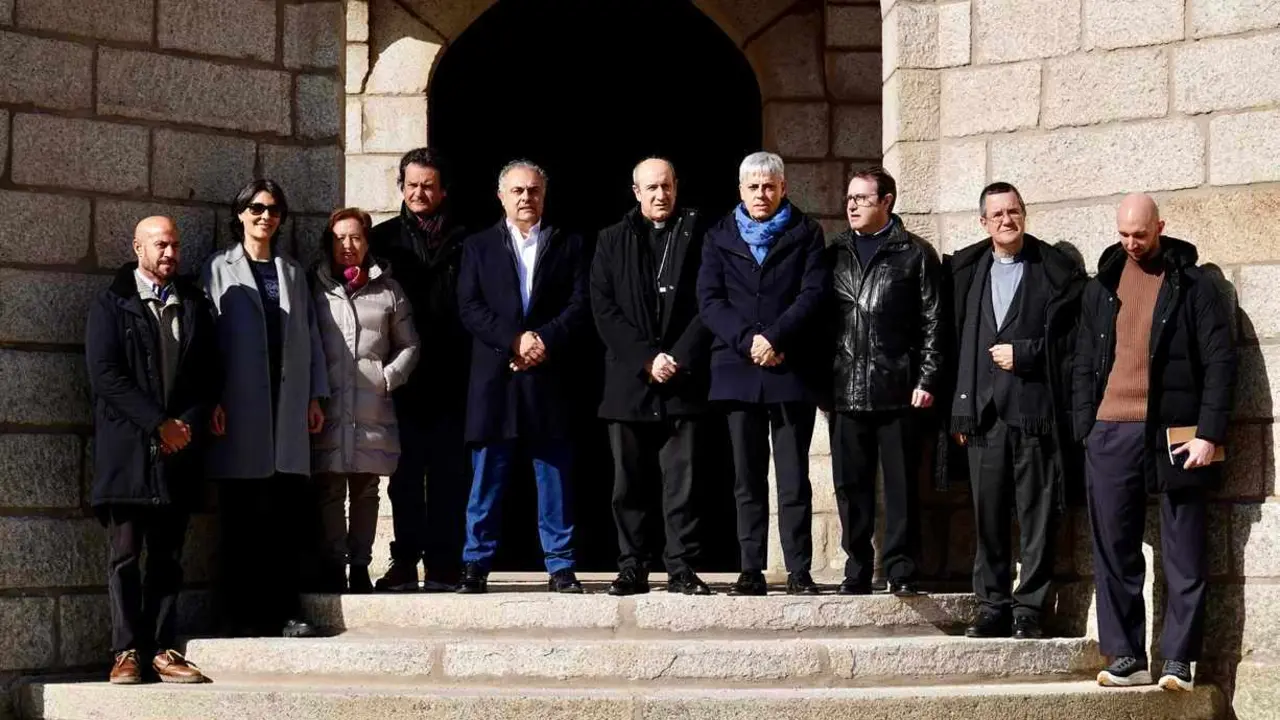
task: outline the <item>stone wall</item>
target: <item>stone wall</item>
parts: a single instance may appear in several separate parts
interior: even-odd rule
[[[1207,651],[1229,669],[1240,654],[1279,650],[1276,618],[1280,616],[1280,504],[1276,496],[1275,414],[1280,355],[1280,308],[1273,293],[1280,276],[1280,250],[1274,229],[1280,215],[1280,14],[1276,4],[1246,0],[961,0],[957,2],[882,1],[885,37],[884,102],[886,162],[901,183],[899,206],[910,224],[948,253],[981,238],[976,205],[981,187],[997,179],[1017,184],[1029,205],[1029,229],[1046,240],[1071,242],[1093,270],[1100,251],[1114,241],[1114,209],[1123,192],[1153,192],[1168,223],[1166,233],[1195,242],[1204,262],[1215,264],[1238,293],[1242,365],[1226,481],[1213,500],[1210,531],[1212,588]],[[1077,514],[1074,523],[1076,574],[1089,580],[1087,525]]]
[[[297,3],[280,0],[97,0],[91,6],[69,0],[0,0],[0,428],[0,690],[17,674],[102,665],[109,657],[105,536],[86,506],[90,467],[90,412],[82,348],[83,326],[91,296],[109,282],[113,269],[130,257],[134,223],[150,213],[174,216],[182,232],[184,268],[191,271],[227,233],[228,204],[241,185],[258,174],[280,180],[298,213],[282,232],[286,247],[307,251],[328,213],[342,198],[339,73],[342,8],[338,2]],[[185,563],[194,592],[184,597],[184,616],[196,617],[211,572],[212,522],[203,514],[193,524]]]

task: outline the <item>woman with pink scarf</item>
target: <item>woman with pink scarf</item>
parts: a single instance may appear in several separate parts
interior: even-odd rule
[[[315,268],[312,294],[327,364],[330,395],[325,406],[325,426],[313,443],[312,467],[318,492],[323,531],[324,591],[372,592],[368,570],[377,523],[379,478],[394,473],[400,454],[399,431],[390,393],[406,381],[418,360],[419,342],[404,291],[390,276],[390,268],[367,252],[371,217],[359,208],[345,208],[331,214],[324,243],[329,257]],[[344,515],[344,500],[350,495],[350,529]],[[350,565],[349,578],[344,577],[343,566]]]

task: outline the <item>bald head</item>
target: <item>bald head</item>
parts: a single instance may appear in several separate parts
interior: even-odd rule
[[[633,170],[633,190],[643,216],[656,223],[664,223],[674,211],[676,203],[676,180],[674,168],[670,162],[661,158],[649,158],[637,164]]]
[[[167,284],[173,276],[177,274],[180,258],[178,229],[170,218],[160,216],[145,217],[135,228],[133,247],[138,259],[139,269],[154,281],[161,285]]]
[[[1116,225],[1122,246],[1131,259],[1138,261],[1149,259],[1159,252],[1159,238],[1164,228],[1164,223],[1160,218],[1158,206],[1149,195],[1138,193],[1128,195],[1123,198],[1117,211]]]

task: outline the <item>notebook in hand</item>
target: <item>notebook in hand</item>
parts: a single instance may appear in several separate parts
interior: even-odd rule
[[[1185,464],[1185,456],[1175,457],[1174,452],[1178,447],[1196,438],[1196,426],[1180,426],[1176,427],[1168,427],[1165,431],[1170,464],[1179,465]],[[1221,445],[1217,445],[1211,463],[1223,462],[1225,458],[1225,448]]]

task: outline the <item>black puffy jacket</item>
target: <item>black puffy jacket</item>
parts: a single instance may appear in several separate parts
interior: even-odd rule
[[[1153,492],[1211,483],[1218,475],[1219,465],[1187,472],[1167,462],[1163,429],[1170,426],[1198,426],[1197,437],[1219,444],[1225,443],[1237,373],[1237,356],[1232,335],[1229,303],[1212,278],[1197,267],[1198,253],[1194,246],[1179,239],[1161,236],[1160,243],[1166,268],[1152,320],[1147,419],[1148,447],[1158,451],[1148,454],[1147,487]],[[1098,274],[1085,287],[1073,365],[1073,435],[1082,442],[1093,426],[1115,358],[1115,334],[1119,303],[1116,292],[1127,257],[1119,243],[1102,252]]]
[[[900,219],[895,216],[890,234],[864,268],[855,251],[853,230],[847,230],[834,238],[831,246],[835,302],[832,335],[835,339],[834,370],[834,410],[850,412],[887,411],[909,407],[914,388],[937,394],[942,366],[941,270],[937,254],[927,242],[905,230]]]

